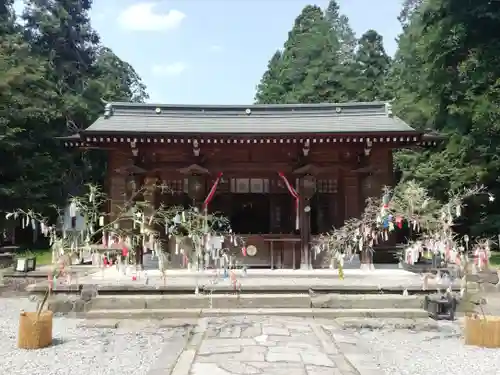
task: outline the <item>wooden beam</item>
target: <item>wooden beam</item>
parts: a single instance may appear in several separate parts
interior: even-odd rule
[[[228,172],[238,172],[242,173],[261,172],[270,172],[274,173],[279,171],[285,173],[291,173],[296,169],[293,163],[285,162],[258,162],[242,162],[226,163],[222,164],[218,163],[208,163],[203,164],[203,168],[207,169],[209,173]],[[157,162],[149,165],[146,169],[150,172],[179,172],[180,169],[186,166],[186,162]],[[331,173],[340,170],[351,170],[356,167],[353,165],[326,163],[322,164],[318,163],[314,166],[322,173]]]

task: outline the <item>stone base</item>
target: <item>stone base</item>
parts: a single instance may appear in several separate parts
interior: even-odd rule
[[[360,267],[361,270],[366,271],[371,271],[375,270],[375,268],[374,264],[372,264],[362,263]]]

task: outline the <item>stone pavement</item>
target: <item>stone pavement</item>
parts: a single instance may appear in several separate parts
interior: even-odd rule
[[[201,318],[182,352],[168,344],[163,353],[148,375],[230,375],[234,374],[243,375],[263,374],[268,375],[353,375],[366,374],[355,369],[346,358],[332,339],[331,332],[340,332],[341,328],[331,321],[320,322],[312,319],[287,317],[241,316],[232,317]],[[174,362],[172,352],[179,354]]]

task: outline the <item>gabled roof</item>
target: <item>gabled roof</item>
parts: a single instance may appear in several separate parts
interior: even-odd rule
[[[110,103],[106,105],[105,114],[95,121],[84,133],[89,134],[168,134],[187,135],[191,134],[244,135],[300,134],[371,133],[417,133],[414,129],[397,117],[393,115],[389,104],[381,102],[371,102],[369,103],[345,103],[266,105],[176,105],[133,103]]]

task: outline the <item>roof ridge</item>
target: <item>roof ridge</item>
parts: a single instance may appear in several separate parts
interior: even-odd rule
[[[139,112],[117,113],[112,116],[135,117],[147,117],[170,118],[168,117],[177,118],[254,118],[280,118],[301,117],[305,118],[316,117],[360,117],[367,116],[371,117],[374,116],[389,117],[387,113],[380,112],[362,113],[353,112],[351,113],[338,113],[330,111],[328,112],[301,112],[293,113],[295,112],[279,113],[259,113],[247,115],[246,114],[230,113],[220,114],[222,113],[194,113],[172,112],[156,114],[157,113],[143,113]],[[109,120],[110,117],[101,116]]]
[[[295,108],[299,109],[304,108],[314,108],[337,107],[355,107],[357,106],[366,107],[385,106],[387,102],[381,101],[375,101],[371,102],[354,102],[332,103],[328,102],[320,103],[299,103],[269,104],[235,104],[229,105],[207,104],[179,104],[157,103],[144,103],[122,102],[112,102],[106,103],[112,107],[122,107],[135,108],[139,107],[154,108],[158,107],[167,109],[172,108],[186,109],[191,108],[204,109],[243,109],[247,108],[254,109],[286,109]]]

